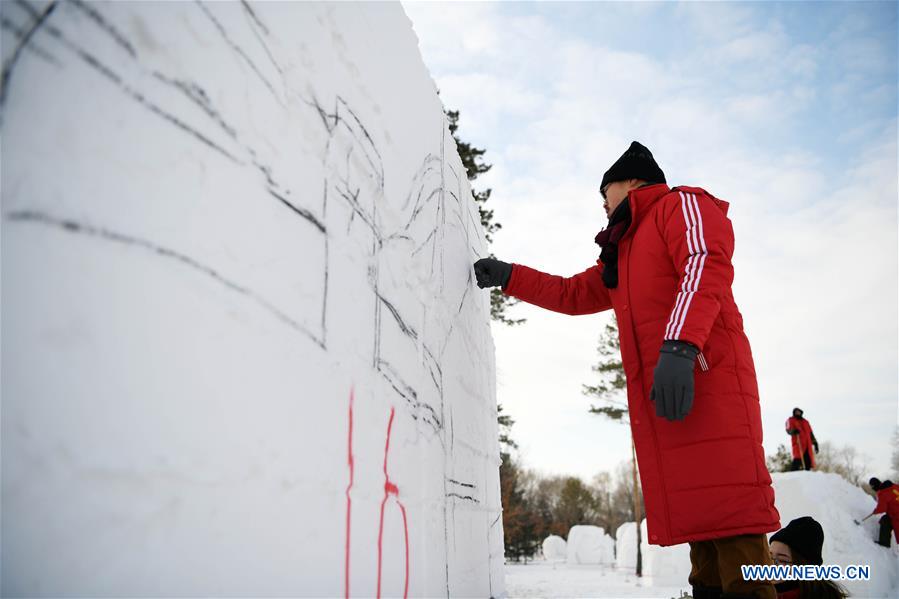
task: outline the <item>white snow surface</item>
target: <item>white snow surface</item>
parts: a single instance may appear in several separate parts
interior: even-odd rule
[[[567,544],[565,539],[557,535],[548,535],[542,543],[542,552],[545,559],[550,562],[558,562],[567,560]]]
[[[479,215],[432,79],[422,61],[410,22],[398,3],[150,2],[58,2],[32,2],[2,2],[4,68],[2,192],[2,594],[6,596],[376,596],[451,596],[504,595],[493,345],[489,325],[489,296],[473,284],[471,263],[487,253]]]
[[[624,570],[602,565],[572,565],[565,563],[552,563],[541,560],[527,564],[506,564],[506,587],[509,597],[532,597],[537,598],[560,597],[636,597],[668,599],[681,596],[681,591],[691,590],[685,579],[680,585],[662,586],[654,584],[647,579],[636,578],[632,570]]]

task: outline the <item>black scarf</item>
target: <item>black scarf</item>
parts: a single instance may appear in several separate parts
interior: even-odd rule
[[[600,259],[604,265],[602,276],[605,286],[610,289],[616,288],[618,283],[618,242],[624,235],[631,223],[631,212],[629,206],[629,198],[625,198],[616,208],[611,215],[607,227],[598,233],[595,238],[595,242],[601,247]]]

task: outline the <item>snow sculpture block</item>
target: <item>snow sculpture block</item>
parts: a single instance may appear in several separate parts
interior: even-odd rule
[[[651,584],[658,586],[673,586],[686,584],[691,568],[688,543],[670,546],[651,545],[647,542],[648,537],[646,520],[641,521],[641,552],[643,563],[643,574]]]
[[[544,557],[547,561],[558,562],[563,562],[567,560],[567,545],[565,539],[556,535],[549,535],[544,540],[542,544],[542,549]]]
[[[604,533],[601,543],[602,551],[600,564],[604,565],[615,566],[615,540],[609,535]]]
[[[502,596],[503,555],[493,351],[487,295],[474,286],[471,263],[487,253],[479,215],[434,85],[419,55],[415,36],[400,4],[240,3],[3,2],[2,183],[3,360],[2,365],[2,592],[7,595],[160,596]]]
[[[602,527],[587,525],[577,525],[570,528],[567,541],[567,564],[614,564],[614,540],[605,533]]]
[[[635,522],[625,522],[617,528],[615,538],[615,545],[616,567],[620,569],[635,569],[637,558],[637,531]]]

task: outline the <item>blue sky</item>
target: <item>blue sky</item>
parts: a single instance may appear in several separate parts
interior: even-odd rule
[[[672,184],[697,185],[730,202],[736,237],[734,292],[753,348],[762,399],[765,448],[770,452],[787,439],[782,424],[794,404],[804,407],[819,439],[856,447],[874,471],[889,466],[889,438],[899,419],[899,274],[897,229],[897,4],[808,2],[432,3],[405,3],[424,58],[447,107],[461,111],[461,138],[484,149],[493,169],[476,182],[476,188],[493,187],[492,206],[502,227],[492,248],[498,257],[561,275],[573,275],[596,262],[594,234],[606,224],[597,190],[602,174],[634,139],[650,147]],[[498,399],[517,421],[513,431],[525,462],[542,470],[590,476],[628,457],[627,431],[588,415],[580,384],[591,382],[597,336],[607,315],[568,317],[521,305],[515,312],[529,323],[515,329],[493,326],[497,350]]]

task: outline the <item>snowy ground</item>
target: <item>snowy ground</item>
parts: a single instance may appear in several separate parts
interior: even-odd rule
[[[816,472],[793,472],[773,474],[776,501],[783,525],[800,516],[811,516],[821,523],[825,533],[823,552],[824,563],[839,565],[844,568],[850,564],[864,564],[870,567],[870,581],[841,581],[853,597],[892,598],[899,597],[899,548],[894,543],[889,550],[874,544],[878,524],[873,518],[859,526],[853,522],[869,514],[875,504],[873,498],[835,474]],[[507,564],[504,569],[508,597],[621,597],[676,598],[691,590],[687,582],[690,566],[686,545],[662,548],[643,543],[644,570],[656,577],[635,578],[632,569],[617,569],[610,566],[570,565],[564,562],[554,563],[541,559],[528,564]]]
[[[681,596],[681,591],[690,591],[685,578],[683,586],[655,586],[647,579],[639,579],[634,576],[633,570],[623,571],[607,566],[569,565],[565,563],[552,564],[542,560],[525,564],[507,564],[505,568],[505,579],[508,596],[512,598],[523,597],[624,597],[669,598]]]

